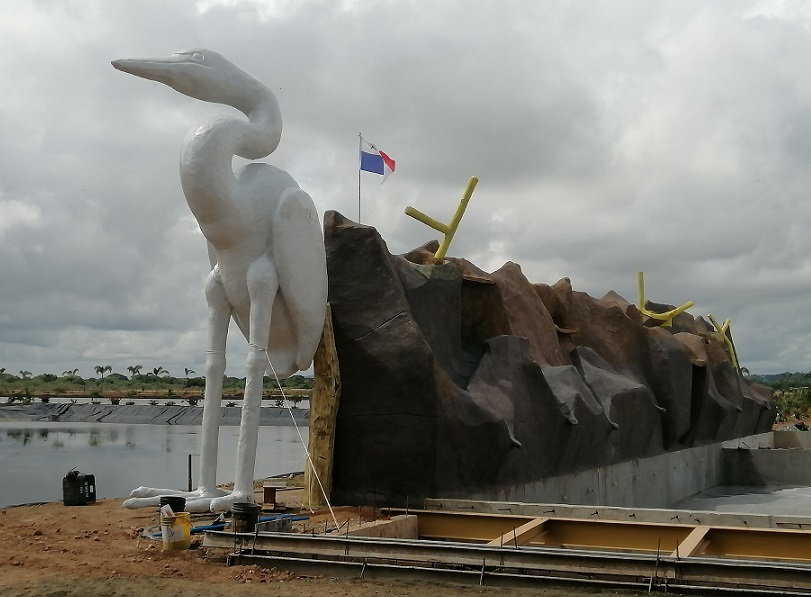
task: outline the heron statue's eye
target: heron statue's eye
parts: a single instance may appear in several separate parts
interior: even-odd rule
[[[192,56],[193,59],[197,61],[202,61],[204,60],[204,56],[203,54],[199,52],[195,52]]]

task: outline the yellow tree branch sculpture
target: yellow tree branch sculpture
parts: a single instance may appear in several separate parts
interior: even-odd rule
[[[435,256],[436,262],[441,262],[444,258],[457,229],[469,201],[478,182],[478,178],[474,176],[470,178],[464,193],[453,217],[449,224],[444,224],[438,221],[410,206],[406,206],[405,213],[432,228],[442,233],[444,237]]]
[[[722,325],[719,325],[711,313],[707,315],[716,330],[712,335],[714,337],[725,345],[725,347],[736,370],[739,370],[739,365],[729,329],[731,319],[727,318]]]
[[[664,313],[655,313],[645,308],[644,275],[640,270],[637,275],[638,289],[638,308],[641,313],[651,319],[657,320],[662,322],[661,327],[671,327],[673,318],[693,306],[693,301],[689,301],[678,307]]]

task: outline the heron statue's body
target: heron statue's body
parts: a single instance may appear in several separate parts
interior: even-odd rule
[[[253,482],[263,381],[269,362],[279,378],[309,368],[323,328],[327,291],[325,252],[319,219],[312,200],[287,173],[267,164],[250,163],[235,175],[231,166],[234,155],[254,160],[268,155],[277,148],[282,130],[280,110],[273,94],[264,85],[215,52],[199,49],[179,52],[164,60],[114,60],[113,66],[122,71],[165,84],[186,95],[205,101],[233,106],[248,116],[248,121],[224,116],[205,120],[189,132],[182,146],[180,164],[181,184],[189,206],[207,240],[211,267],[205,290],[208,307],[208,345],[198,490],[186,493],[173,490],[139,487],[123,505],[131,508],[158,504],[160,495],[185,495],[189,511],[228,510],[234,502],[253,502]],[[227,330],[232,317],[249,342],[244,397],[233,492],[227,493],[216,487],[217,451]]]

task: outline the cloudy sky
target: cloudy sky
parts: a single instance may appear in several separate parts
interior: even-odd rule
[[[167,56],[177,50],[198,47],[215,49],[270,86],[279,100],[286,125],[281,146],[265,160],[289,171],[313,197],[320,212],[331,209],[358,219],[358,131],[397,160],[397,172],[381,186],[376,176],[363,174],[362,221],[378,228],[393,253],[403,253],[437,236],[402,212],[409,204],[441,220],[449,218],[470,175],[481,179],[450,251],[491,272],[509,260],[519,263],[530,281],[550,283],[569,276],[575,289],[598,297],[613,289],[635,303],[637,270],[645,271],[648,299],[674,304],[695,301],[691,314],[729,318],[742,365],[756,373],[811,370],[811,166],[811,8],[793,1],[511,1],[217,0],[4,0],[0,7],[0,366],[10,372],[57,373],[78,367],[86,378],[97,364],[124,373],[129,365],[162,366],[177,376],[187,367],[202,373],[205,347],[205,306],[202,289],[208,266],[204,240],[180,190],[177,162],[182,136],[202,117],[235,111],[184,97],[167,87],[113,70],[111,59]],[[241,376],[247,347],[232,327],[228,373]]]

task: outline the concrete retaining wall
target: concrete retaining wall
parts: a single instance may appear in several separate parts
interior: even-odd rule
[[[784,449],[797,448],[806,450],[811,449],[811,432],[789,431],[773,431],[773,448]]]
[[[724,445],[723,454],[723,484],[762,486],[768,485],[783,486],[811,486],[811,433],[798,431],[775,431],[772,435],[772,443],[768,446],[758,446],[765,449],[745,449],[751,446],[742,445],[735,447]]]
[[[574,474],[548,478],[540,481],[493,490],[466,497],[477,500],[484,500],[591,505],[606,505],[629,508],[666,508],[683,499],[724,482],[724,447],[737,452],[739,448],[771,448],[774,444],[772,432],[737,439],[726,442],[711,444],[593,469]]]

